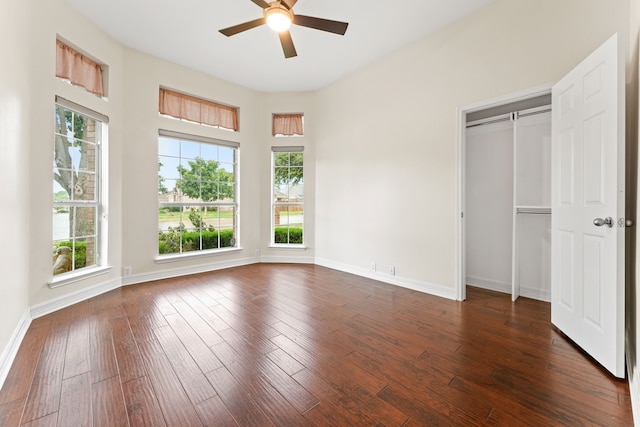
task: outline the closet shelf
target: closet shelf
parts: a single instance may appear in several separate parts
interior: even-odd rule
[[[515,213],[518,214],[551,214],[551,207],[547,206],[515,206]]]

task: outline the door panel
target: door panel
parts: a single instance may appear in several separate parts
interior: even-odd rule
[[[614,35],[553,87],[552,96],[552,322],[576,343],[618,378],[624,376],[624,187],[624,63],[620,40]]]

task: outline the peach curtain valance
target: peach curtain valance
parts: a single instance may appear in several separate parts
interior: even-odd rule
[[[273,114],[272,134],[273,136],[278,135],[292,136],[293,135],[303,135],[303,114]]]
[[[213,102],[161,88],[159,100],[159,113],[178,118],[212,126],[216,126],[236,131],[239,129],[237,108],[219,104]]]
[[[83,86],[87,91],[104,97],[104,92],[102,78],[102,69],[100,65],[62,42],[56,39],[56,76],[60,78],[67,79],[74,85]]]

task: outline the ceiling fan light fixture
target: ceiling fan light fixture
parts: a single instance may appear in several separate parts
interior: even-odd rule
[[[265,15],[267,24],[270,28],[277,32],[287,31],[290,28],[292,20],[292,16],[291,12],[281,5],[279,4],[271,7],[265,11]]]

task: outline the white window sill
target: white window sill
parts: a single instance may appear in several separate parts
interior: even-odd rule
[[[111,271],[112,267],[110,266],[98,266],[94,267],[83,268],[75,271],[54,276],[54,278],[47,284],[51,288],[55,288],[71,283],[108,273]]]
[[[227,249],[220,249],[204,251],[198,251],[188,252],[177,254],[160,255],[155,259],[155,263],[167,263],[185,260],[190,259],[201,258],[214,256],[225,255],[231,253],[239,252],[243,250],[242,248],[229,248]]]
[[[279,249],[300,250],[305,250],[308,248],[303,244],[271,244],[270,243],[269,248],[275,249]]]

